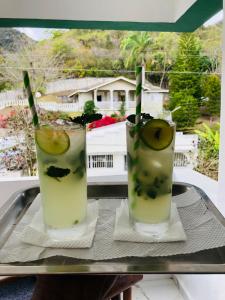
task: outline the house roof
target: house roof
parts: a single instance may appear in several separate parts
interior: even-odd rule
[[[111,84],[117,81],[122,80],[133,85],[135,88],[136,84],[136,81],[134,80],[129,79],[123,76],[118,76],[120,77],[112,78],[104,78],[104,79],[100,84],[98,81],[94,84],[88,85],[84,88],[82,89],[77,89],[72,93],[68,96],[71,97],[76,94],[89,92],[98,89],[100,89],[109,84]],[[164,93],[169,91],[161,88],[150,83],[149,81],[145,80],[145,84],[143,86],[144,90],[150,93],[153,92],[155,92]],[[100,78],[95,78],[98,79]]]
[[[131,80],[122,76],[117,78],[113,77],[101,77],[97,78],[93,77],[89,77],[70,79],[63,79],[50,82],[46,84],[46,95],[52,94],[50,95],[65,96],[70,96],[75,94],[79,91],[93,90],[98,86],[103,86],[110,83],[122,78],[127,82],[129,82],[134,85],[136,84],[135,80]],[[8,91],[0,93],[0,101],[8,100],[21,99],[25,98],[24,97],[22,88],[17,90]],[[150,93],[152,92],[167,93],[168,91],[152,84],[146,80],[145,83],[145,91]],[[76,89],[73,88],[76,87]]]

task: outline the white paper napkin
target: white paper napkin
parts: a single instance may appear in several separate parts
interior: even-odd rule
[[[116,211],[116,218],[114,232],[114,240],[118,240],[122,241],[150,243],[155,242],[165,242],[186,241],[186,235],[182,225],[178,211],[177,212],[176,204],[172,202],[171,209],[171,218],[169,224],[168,229],[163,235],[159,236],[143,235],[138,232],[130,225],[129,216],[129,212],[127,202],[126,200],[122,200],[120,207]]]
[[[20,236],[20,238],[23,242],[37,246],[59,248],[91,248],[92,244],[95,233],[95,229],[98,217],[98,203],[99,202],[95,201],[88,204],[87,211],[87,217],[85,222],[77,225],[70,229],[46,230],[43,221],[42,209],[40,208],[36,213],[29,224],[25,226]],[[34,201],[39,200],[38,198]]]

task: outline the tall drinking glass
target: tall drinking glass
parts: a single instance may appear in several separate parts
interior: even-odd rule
[[[152,119],[150,120],[142,120],[141,127],[138,134],[138,138],[139,142],[137,147],[134,146],[135,140],[135,124],[127,121],[127,138],[128,184],[129,212],[131,221],[136,231],[146,234],[161,235],[168,229],[168,223],[170,218],[172,191],[172,178],[175,136],[175,125],[171,122],[160,119]]]
[[[37,152],[38,168],[40,183],[41,196],[42,200],[44,221],[48,229],[55,229],[70,228],[83,222],[86,216],[87,202],[86,158],[86,128],[79,125],[74,125],[53,126],[45,125],[35,129],[35,137]]]

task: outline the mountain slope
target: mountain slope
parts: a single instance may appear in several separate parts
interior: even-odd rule
[[[34,41],[26,35],[23,33],[22,33],[15,29],[11,28],[0,28],[0,47],[3,52],[5,51],[10,52],[16,52],[21,49],[24,45],[32,43],[34,43]]]

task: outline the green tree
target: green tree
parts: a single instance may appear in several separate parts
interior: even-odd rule
[[[169,80],[170,94],[172,97],[174,93],[180,92],[184,92],[188,95],[192,96],[198,100],[198,104],[200,105],[201,93],[201,61],[202,63],[201,56],[201,51],[200,44],[198,40],[193,33],[182,33],[180,37],[178,49],[175,64],[173,65],[171,74],[169,76]]]
[[[219,116],[220,114],[221,91],[221,84],[219,76],[218,76],[214,74],[211,75],[205,76],[202,81],[202,91],[203,97],[208,101],[206,102],[207,112],[212,116]]]
[[[96,109],[95,104],[93,100],[89,100],[85,102],[84,109],[84,113],[87,114],[92,114],[96,113]]]
[[[73,50],[71,46],[64,41],[63,39],[55,38],[55,40],[53,42],[53,55],[58,56],[60,56],[65,59],[68,56],[72,55],[72,50]]]
[[[127,37],[122,40],[121,45],[120,47],[125,58],[125,66],[133,68],[134,66],[143,62],[146,63],[147,60],[149,56],[150,47],[153,43],[153,39],[150,36],[148,32],[142,32],[138,33],[133,33],[131,34]]]
[[[172,110],[180,105],[181,108],[175,112],[173,116],[175,121],[177,122],[177,126],[179,129],[187,127],[193,127],[199,115],[199,107],[201,104],[201,70],[202,66],[201,51],[200,43],[193,33],[182,33],[180,37],[176,59],[174,64],[172,68],[172,71],[169,75],[170,99],[169,108]]]
[[[148,61],[145,67],[155,72],[148,74],[148,76],[150,81],[160,86],[161,87],[168,88],[168,71],[170,71],[173,64],[174,63],[177,51],[179,37],[177,33],[163,32],[159,32],[154,39],[154,47],[152,53],[150,64],[148,67]]]
[[[173,119],[176,123],[177,125],[177,129],[182,130],[186,129],[191,128],[194,126],[196,121],[199,116],[198,104],[196,98],[195,98],[191,95],[189,95],[184,92],[178,92],[173,94],[172,98],[171,103],[174,106],[170,106],[170,109],[174,109],[177,105],[181,107],[173,113]]]

